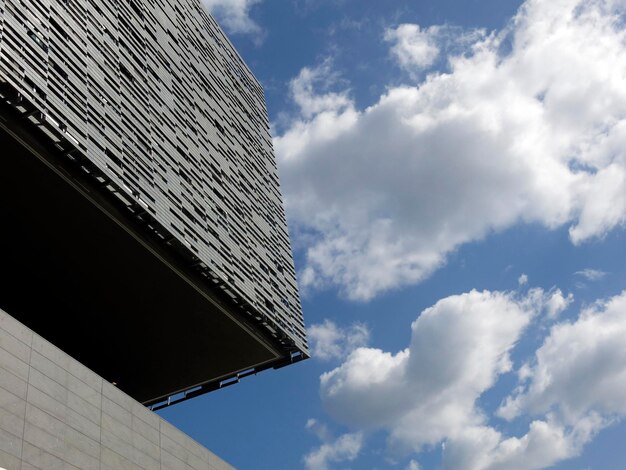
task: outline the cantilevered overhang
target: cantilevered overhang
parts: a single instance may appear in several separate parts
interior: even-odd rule
[[[144,228],[147,224],[116,203],[111,191],[98,187],[98,180],[80,169],[80,163],[72,162],[29,122],[26,111],[19,115],[15,109],[3,105],[0,118],[0,307],[50,341],[142,403],[153,404],[179,393],[192,390],[184,398],[235,382],[240,376],[295,361],[293,353],[245,314],[240,306],[189,266],[189,260]]]

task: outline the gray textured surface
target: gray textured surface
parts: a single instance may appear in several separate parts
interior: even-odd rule
[[[101,171],[132,203],[142,207],[191,254],[205,264],[212,280],[267,318],[264,322],[288,336],[300,351],[307,352],[303,320],[262,89],[211,16],[204,11],[199,0],[133,0],[120,2],[105,0],[0,0],[0,81],[8,84],[39,111],[41,120],[51,133],[60,135]]]
[[[118,470],[228,470],[233,468],[177,429],[60,350],[0,310],[0,467],[10,470],[38,469],[43,470],[69,469]]]

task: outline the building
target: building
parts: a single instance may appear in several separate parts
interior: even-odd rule
[[[304,326],[262,88],[210,15],[205,13],[199,0],[0,0],[0,216],[4,226],[0,232],[0,308],[138,402],[154,410],[237,382],[242,378],[268,368],[278,368],[308,358]]]
[[[232,467],[157,415],[32,331],[0,309],[0,468],[8,470],[77,470],[232,470]]]

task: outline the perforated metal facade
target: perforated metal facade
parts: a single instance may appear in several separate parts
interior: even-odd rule
[[[164,243],[182,252],[209,283],[227,294],[252,318],[291,350],[307,354],[305,332],[269,128],[263,90],[211,16],[206,13],[198,0],[0,0],[0,82],[16,93],[16,99],[3,92],[1,97],[19,108],[21,102],[28,103],[30,121],[45,131],[53,142],[102,185],[104,191],[112,192]]]

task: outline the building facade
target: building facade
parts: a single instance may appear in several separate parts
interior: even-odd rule
[[[234,470],[231,466],[155,414],[4,312],[0,310],[0,468],[8,470],[155,470]]]
[[[199,0],[0,0],[0,95],[5,130],[57,176],[44,177],[62,179],[77,192],[47,208],[59,218],[46,220],[45,202],[62,192],[53,188],[47,193],[32,188],[19,199],[6,192],[4,210],[14,215],[14,226],[40,222],[35,230],[60,247],[67,239],[81,249],[87,264],[98,266],[51,288],[47,298],[67,298],[89,289],[84,279],[98,269],[103,275],[91,283],[98,292],[90,296],[112,300],[108,312],[94,302],[77,300],[74,316],[61,321],[69,322],[86,315],[99,320],[111,336],[122,330],[136,339],[154,323],[180,337],[172,346],[162,332],[139,342],[138,355],[154,350],[155,369],[164,377],[173,376],[172,382],[149,390],[137,390],[120,379],[120,387],[146,405],[167,404],[232,383],[243,376],[298,361],[308,356],[305,332],[271,138],[263,90],[212,17],[205,12]],[[182,307],[165,310],[172,280],[149,278],[156,269],[146,267],[134,278],[123,278],[144,261],[136,260],[112,271],[105,258],[115,258],[116,235],[106,240],[107,227],[92,231],[76,217],[63,223],[68,208],[81,198],[87,200],[114,225],[122,227],[151,257],[162,261],[170,274],[185,281],[170,294],[188,298],[183,289],[199,292],[213,321],[208,328],[214,345],[187,351],[186,358],[199,356],[186,377],[177,377],[185,358],[166,366],[178,348],[188,348],[187,332],[201,343],[203,324],[201,299],[188,308],[193,317]],[[92,364],[84,342],[75,346],[51,320],[38,330],[38,315],[15,316],[44,337],[49,327],[70,354],[85,353],[85,363],[109,380],[114,373],[100,358]],[[249,341],[262,343],[268,354],[241,358],[219,369],[220,356],[234,357]],[[36,274],[57,262],[52,259],[23,275],[43,289],[57,277],[52,270],[43,281]],[[22,159],[5,159],[5,174],[17,175],[29,185]],[[25,295],[4,305],[0,292],[0,306],[14,315]],[[125,338],[131,352],[119,351],[118,362],[133,358],[133,338]],[[228,321],[233,333],[220,343],[220,325]],[[7,199],[32,200],[18,210],[6,203]],[[143,356],[128,367],[128,377],[148,360]],[[146,302],[140,302],[125,286],[134,283]],[[57,312],[62,316],[70,308],[65,299]],[[203,375],[202,360],[216,368]],[[80,283],[80,289],[68,290],[67,284]],[[246,332],[244,340],[234,331],[237,327]],[[164,296],[158,306],[151,294]],[[34,303],[29,309],[35,313],[42,305]],[[107,252],[100,262],[94,253]],[[174,327],[187,321],[187,329]],[[9,242],[21,243],[16,234]],[[69,225],[73,230],[58,236]],[[22,269],[18,259],[12,268]],[[65,252],[78,253],[68,245]],[[4,277],[14,283],[9,272]]]

